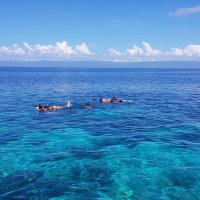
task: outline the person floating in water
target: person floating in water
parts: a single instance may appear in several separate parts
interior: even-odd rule
[[[50,108],[47,103],[43,108],[49,110]]]
[[[42,110],[43,108],[43,107],[40,103],[38,106],[38,110]],[[36,108],[37,108],[37,107],[36,106]]]
[[[86,104],[86,108],[92,109],[91,108],[93,107],[89,104],[90,103]]]
[[[113,97],[110,101],[110,102],[117,103],[122,102],[122,100],[120,100],[115,97]]]
[[[54,111],[61,108],[64,108],[64,106],[55,106],[49,107],[48,104],[44,106],[43,107],[40,103],[36,108],[36,110],[41,111]]]
[[[109,102],[116,103],[123,102],[123,100],[120,100],[115,97],[114,97],[110,99],[101,98],[100,101],[102,103],[111,103]]]

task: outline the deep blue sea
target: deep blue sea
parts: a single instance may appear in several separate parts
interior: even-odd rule
[[[200,69],[107,69],[33,68],[16,68],[0,68],[0,199],[5,200],[124,200],[200,200]],[[39,112],[35,108],[38,104],[59,105],[66,105],[67,101],[71,101],[72,107],[46,112]],[[114,96],[120,99],[133,99],[135,103],[100,103],[99,98],[111,98]],[[84,106],[89,102],[94,108],[88,110]]]

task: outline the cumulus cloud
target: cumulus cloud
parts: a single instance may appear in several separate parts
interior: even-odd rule
[[[180,48],[171,48],[171,51],[165,52],[161,52],[160,50],[154,49],[153,49],[149,43],[144,42],[142,43],[143,47],[141,48],[136,45],[132,46],[134,47],[130,49],[128,49],[123,53],[117,54],[118,51],[112,48],[110,48],[108,49],[110,53],[111,57],[113,55],[118,56],[121,60],[128,61],[160,61],[179,60],[199,60],[200,58],[200,45],[189,45],[182,49]]]
[[[41,55],[59,55],[61,56],[74,54],[76,53],[75,50],[73,50],[71,46],[68,45],[66,41],[62,41],[64,42],[58,42],[54,45],[41,45],[39,44],[30,46],[29,44],[24,42],[23,44],[27,51],[27,54],[33,54],[33,53]]]
[[[132,56],[137,55],[141,55],[145,52],[143,50],[135,45],[134,45],[132,49],[127,49],[126,52],[127,53]]]
[[[144,42],[142,43],[143,45],[143,49],[134,45],[132,49],[127,49],[126,52],[128,55],[133,56],[137,55],[142,56],[156,56],[161,54],[161,51],[160,50],[156,50],[151,47],[149,43]]]
[[[188,8],[179,8],[173,13],[168,14],[171,16],[180,16],[196,13],[200,13],[200,5],[197,6]]]
[[[28,52],[32,52],[33,50],[28,43],[24,42],[23,44],[27,50]]]
[[[170,55],[177,56],[186,56],[190,57],[195,56],[200,56],[200,45],[190,45],[186,46],[184,49],[176,48],[171,48],[171,52],[169,52]]]
[[[64,42],[57,42],[55,47],[52,49],[55,50],[55,53],[58,53],[62,55],[65,54],[70,55],[76,52],[73,50],[72,51],[72,47],[68,45],[66,41],[62,41]]]
[[[108,50],[110,55],[114,55],[115,57],[115,55],[118,56],[123,55],[121,53],[113,48],[109,48]]]
[[[0,47],[0,53],[5,54],[3,55],[8,55],[6,54],[11,55],[24,55],[25,53],[25,51],[21,48],[17,48],[11,49],[13,48],[2,46],[4,47]]]
[[[156,56],[161,54],[161,51],[160,50],[156,50],[151,47],[149,43],[144,42],[142,43],[145,50],[146,51],[144,51],[146,56]]]
[[[121,53],[118,51],[112,48],[109,48],[108,50],[111,56],[112,55],[119,56],[123,55],[136,56],[157,56],[161,54],[161,51],[160,50],[156,50],[151,47],[149,43],[144,42],[142,43],[143,45],[143,49],[139,47],[136,45],[132,46],[134,47],[130,49],[127,49],[125,53]]]
[[[13,47],[16,48],[19,46],[17,44],[13,44]]]
[[[61,42],[58,42],[53,45],[43,45],[41,44],[31,45],[25,42],[21,46],[17,44],[13,44],[10,48],[5,46],[0,47],[0,60],[61,60],[108,60],[116,62],[137,61],[135,62],[144,61],[175,61],[182,60],[180,61],[189,60],[200,60],[200,44],[190,44],[183,48],[174,47],[170,49],[170,51],[165,52],[161,52],[161,50],[156,49],[152,48],[150,44],[146,42],[142,42],[141,48],[134,44],[132,48],[127,48],[123,53],[113,48],[108,49],[109,54],[96,55],[90,51],[86,43],[83,43],[79,45],[75,45],[74,47],[71,46],[65,41]]]
[[[0,48],[0,52],[6,53],[10,53],[10,49],[7,47],[4,46]]]
[[[22,48],[19,48],[12,50],[12,53],[15,55],[24,55],[25,53],[25,52]]]
[[[33,59],[37,60],[44,59],[56,59],[54,60],[65,58],[76,57],[76,58],[87,55],[92,55],[95,53],[90,52],[89,48],[87,47],[86,43],[84,43],[80,45],[76,45],[74,49],[65,41],[61,42],[58,42],[54,45],[40,45],[42,44],[31,45],[25,42],[24,42],[22,47],[20,47],[16,44],[13,44],[12,47],[0,47],[0,54],[4,59],[9,58],[16,58],[16,56],[22,56],[17,58],[23,60],[23,59],[27,60],[28,59],[32,60]]]
[[[75,49],[80,52],[87,55],[92,55],[95,53],[91,53],[88,48],[86,44],[84,43],[81,44],[83,45],[76,45]]]

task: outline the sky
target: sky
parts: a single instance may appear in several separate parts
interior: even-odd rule
[[[102,61],[125,62],[158,61],[200,61],[200,1],[196,0],[110,0],[61,0],[57,1],[53,0],[1,0],[0,9],[0,61],[7,60],[17,60],[34,61],[38,60],[67,61]]]

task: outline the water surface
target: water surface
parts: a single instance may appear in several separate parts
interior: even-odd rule
[[[160,199],[164,200],[177,199],[200,199],[200,94],[200,69],[90,69],[46,68],[0,68],[0,161],[0,199],[49,199],[90,200],[116,199],[133,200]],[[34,109],[37,104],[66,105],[69,99],[74,107],[48,112],[39,112]],[[109,98],[115,96],[122,99],[134,99],[134,103],[102,104],[92,99]],[[87,103],[91,103],[94,109],[87,109],[83,107]]]

